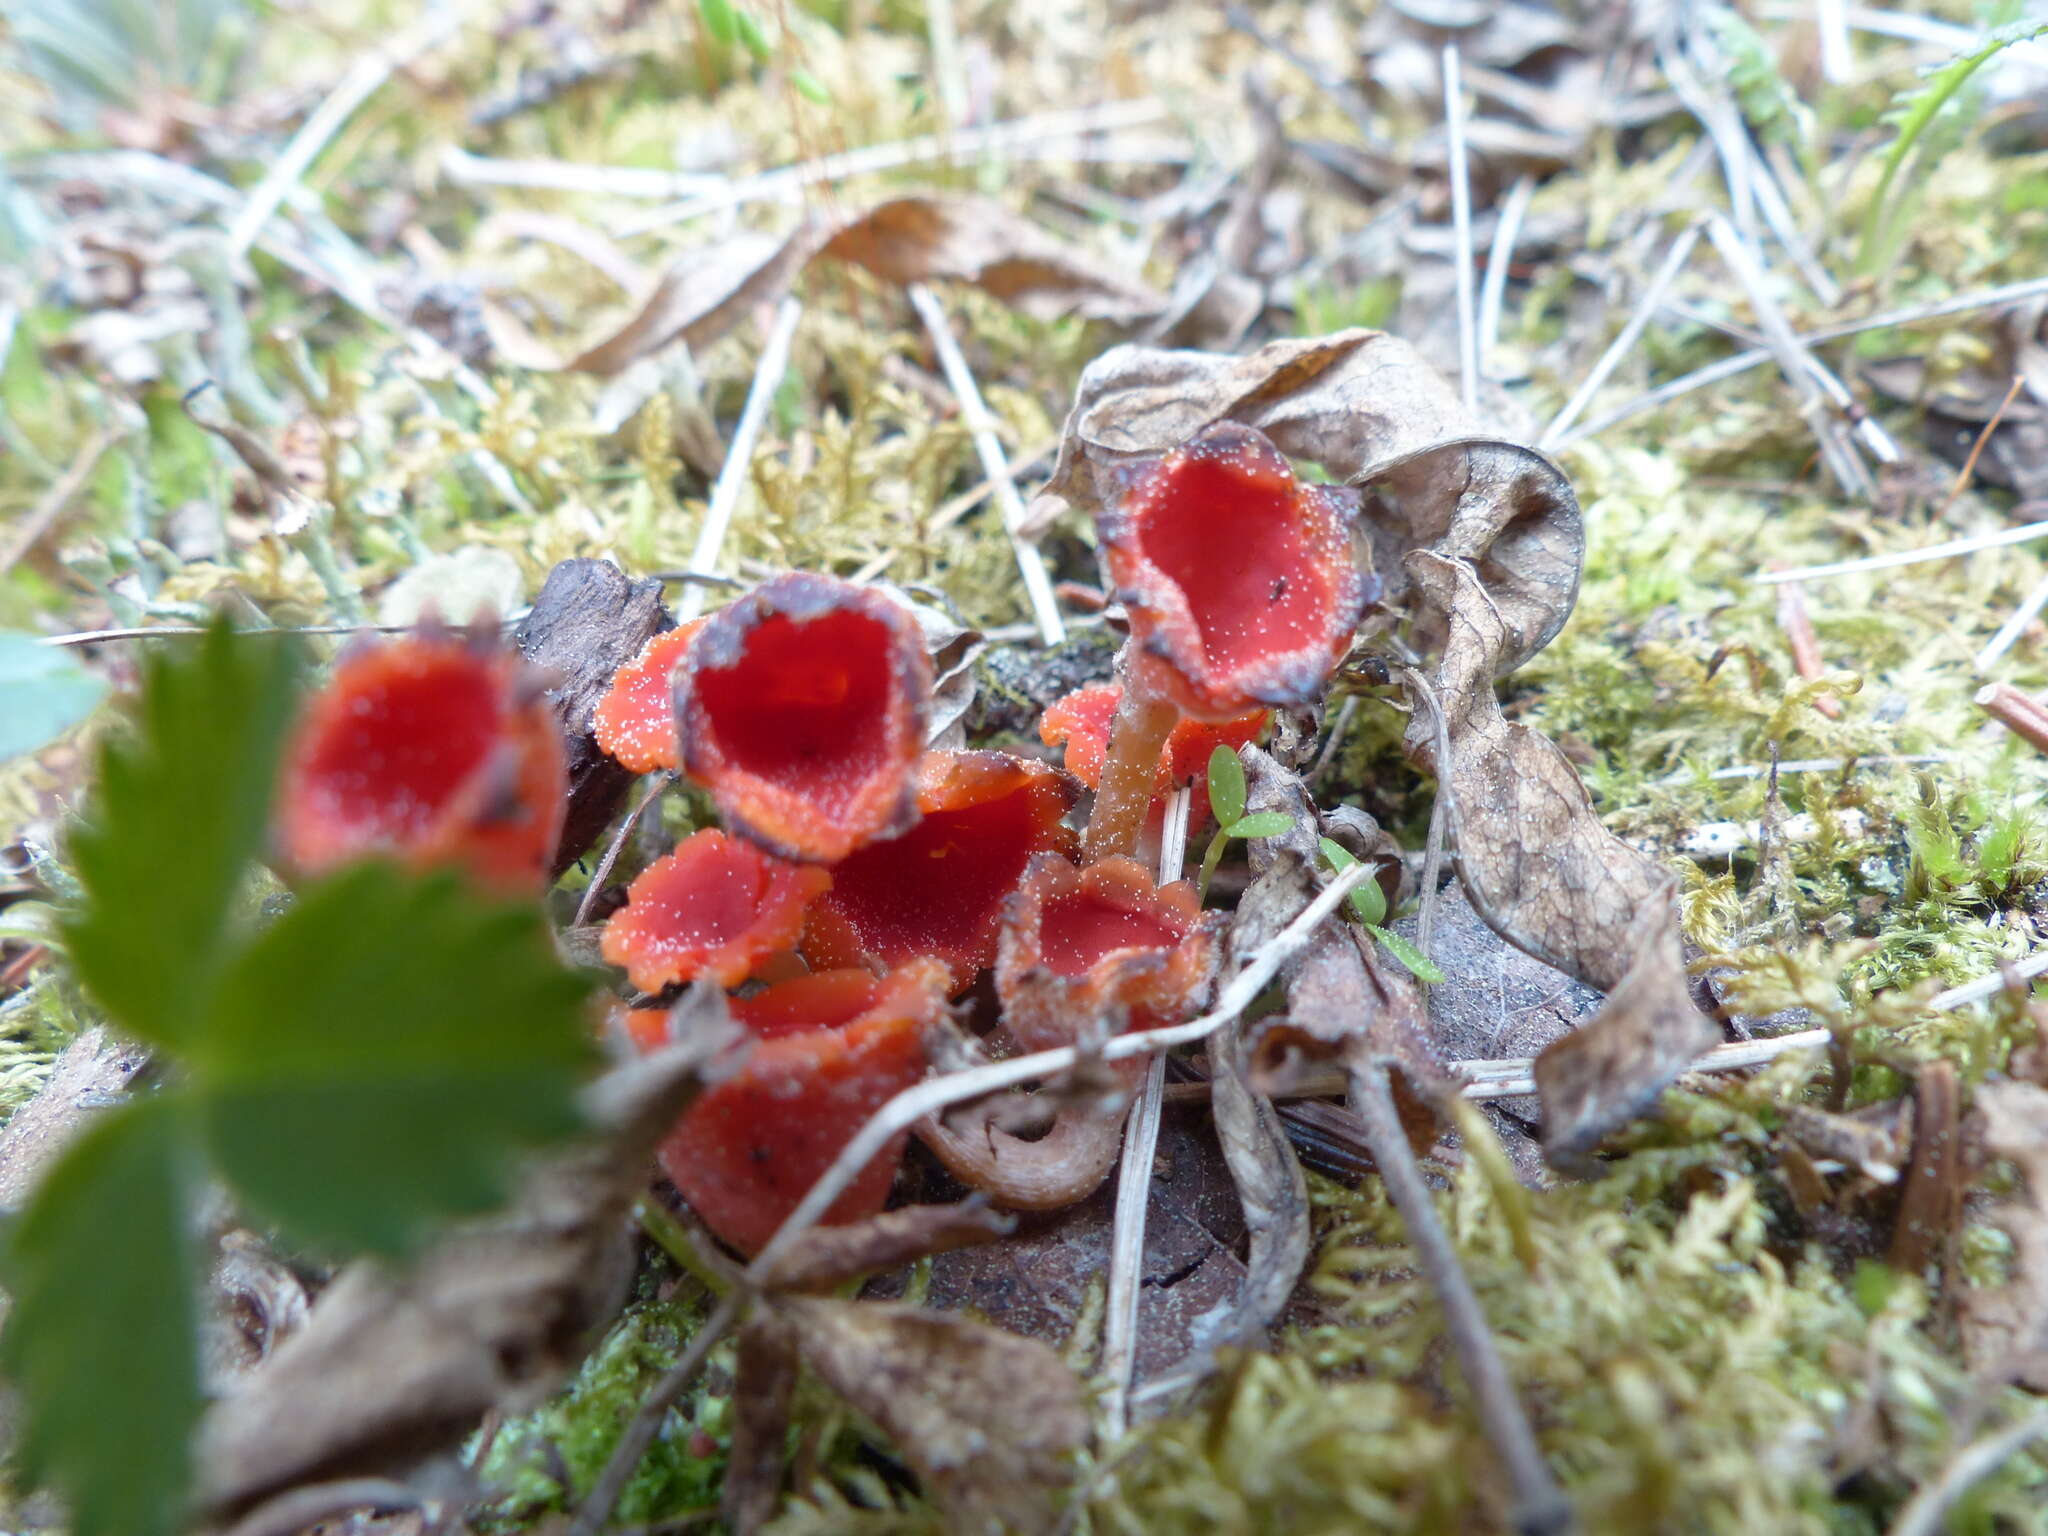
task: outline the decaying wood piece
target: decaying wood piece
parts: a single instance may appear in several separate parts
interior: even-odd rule
[[[698,1090],[700,1071],[726,1038],[726,1028],[708,1026],[674,1047],[611,1073],[590,1091],[592,1119],[605,1133],[535,1166],[509,1213],[453,1232],[403,1270],[365,1261],[350,1265],[321,1297],[308,1322],[203,1419],[197,1443],[197,1506],[208,1519],[224,1523],[301,1484],[367,1474],[402,1475],[452,1449],[490,1408],[518,1411],[556,1388],[615,1314],[631,1272],[631,1205],[644,1185],[655,1145]]]
[[[514,638],[529,662],[554,676],[548,695],[563,729],[569,774],[569,803],[551,874],[559,875],[591,846],[618,811],[635,776],[600,749],[591,731],[592,716],[617,670],[638,654],[650,637],[673,627],[658,579],[632,580],[608,560],[570,559],[555,565]]]

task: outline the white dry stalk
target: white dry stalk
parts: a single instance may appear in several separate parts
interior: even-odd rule
[[[624,198],[656,200],[709,195],[729,184],[729,178],[716,172],[683,172],[640,167],[623,167],[550,159],[504,159],[475,155],[452,144],[443,147],[439,161],[441,172],[457,186],[489,186],[605,195]]]
[[[1709,217],[1707,228],[1710,240],[1748,296],[1759,326],[1782,372],[1801,399],[1801,411],[1814,434],[1822,456],[1838,486],[1849,495],[1867,498],[1875,493],[1875,483],[1851,444],[1840,432],[1827,400],[1814,378],[1814,362],[1771,291],[1768,275],[1758,253],[1726,217],[1716,214]]]
[[[967,125],[969,115],[969,96],[953,0],[925,0],[933,71],[949,128],[960,129]]]
[[[1768,348],[1764,337],[1756,331],[1682,301],[1667,297],[1660,306],[1664,311],[1738,339],[1747,346]],[[1855,399],[1845,384],[1814,354],[1808,352],[1803,355],[1804,365],[1815,383],[1845,418],[1855,416]],[[1896,443],[1874,416],[1865,415],[1855,421],[1851,429],[1879,461],[1888,465],[1898,464],[1903,456]]]
[[[2048,578],[2044,578],[2027,596],[1994,636],[1980,651],[1974,659],[1974,667],[1980,674],[1985,672],[2016,643],[2025,630],[2048,604]]]
[[[1569,440],[1566,434],[1616,367],[1633,348],[1670,287],[1685,266],[1701,234],[1701,224],[1695,220],[1677,236],[1622,329],[1599,358],[1589,374],[1537,440],[1536,447],[1547,452]]]
[[[1814,579],[1903,566],[1971,554],[1994,548],[2026,542],[2048,536],[2048,521],[2038,521],[1968,536],[1934,545],[1795,569],[1757,572],[1749,579],[1761,585]]]
[[[1481,369],[1485,369],[1492,353],[1497,347],[1507,279],[1520,229],[1537,187],[1533,177],[1524,175],[1515,182],[1500,210],[1480,295],[1477,348]]]
[[[2013,962],[1990,975],[1956,986],[1936,995],[1927,1005],[1936,1012],[1947,1012],[1990,999],[2003,990],[2009,977],[2015,980],[2030,980],[2048,971],[2048,949],[2043,949],[2017,962]]]
[[[1840,757],[1784,760],[1776,764],[1762,763],[1737,764],[1710,771],[1704,776],[1711,782],[1747,780],[1766,776],[1774,771],[1783,774],[1816,772],[1821,773],[1904,765],[1923,765],[1949,761],[1950,754],[1943,752],[1916,754],[1888,754],[1848,758]],[[1696,776],[1692,771],[1680,770],[1651,782],[1658,787],[1691,783]]]
[[[1128,1121],[1120,1160],[1113,1223],[1102,1367],[1109,1391],[1105,1411],[1111,1439],[1120,1436],[1126,1425],[1136,1352],[1144,1243],[1163,1097],[1165,1058],[1163,1054],[1151,1061]],[[1166,805],[1156,883],[1163,885],[1179,879],[1184,867],[1193,789],[1184,785],[1173,792]]]
[[[1714,1073],[1748,1069],[1766,1064],[1795,1050],[1826,1047],[1834,1037],[1828,1029],[1814,1029],[1763,1039],[1725,1044],[1703,1053],[1686,1068],[1687,1073]],[[1475,1102],[1535,1094],[1534,1057],[1454,1061],[1450,1069],[1463,1075],[1466,1081],[1460,1096]]]
[[[1800,230],[1772,169],[1757,152],[1754,144],[1745,133],[1743,141],[1751,160],[1753,190],[1756,205],[1773,234],[1821,305],[1829,309],[1837,308],[1842,298],[1841,289],[1823,265],[1818,255]]]
[[[1461,399],[1468,414],[1477,411],[1480,364],[1474,284],[1474,260],[1470,180],[1459,50],[1455,42],[1442,47],[1441,68],[1455,237],[1455,273],[1458,321]]]
[[[1976,1440],[1957,1453],[1932,1480],[1922,1485],[1899,1511],[1886,1536],[1935,1536],[1949,1528],[1944,1519],[1950,1509],[1972,1485],[2002,1468],[2029,1442],[2048,1435],[2048,1409],[2038,1409],[2016,1422]]]
[[[286,196],[298,184],[319,153],[354,113],[398,70],[451,35],[461,21],[460,9],[452,5],[436,10],[385,48],[363,55],[312,113],[244,202],[228,229],[227,242],[230,260],[239,262]]]
[[[1083,158],[1074,142],[1108,132],[1160,122],[1169,115],[1165,104],[1155,98],[1112,101],[1093,107],[1044,114],[971,129],[860,148],[763,172],[709,193],[658,209],[614,231],[618,236],[636,235],[706,214],[722,213],[763,201],[793,201],[809,188],[922,163],[966,161],[991,153],[1021,158]],[[1120,151],[1134,162],[1161,157],[1157,145]],[[1187,151],[1176,152],[1184,162]]]
[[[1025,513],[997,428],[941,305],[924,283],[910,284],[906,292],[931,337],[949,385],[957,399],[1009,537],[1042,642],[1049,647],[1063,643],[1066,631],[1040,551],[1021,531]]]
[[[901,1091],[874,1113],[851,1139],[749,1266],[748,1278],[757,1284],[893,1137],[926,1116],[955,1104],[1071,1070],[1082,1057],[1077,1047],[1059,1047],[932,1078]],[[1284,930],[1254,952],[1245,966],[1226,983],[1209,1013],[1179,1025],[1114,1037],[1098,1053],[1106,1062],[1146,1056],[1204,1040],[1235,1018],[1257,998],[1278,970],[1304,946],[1314,931],[1371,871],[1370,861],[1360,861],[1334,876],[1321,892]]]
[[[781,301],[759,361],[733,439],[713,489],[689,564],[692,571],[713,572],[739,498],[750,475],[754,447],[785,372],[802,304],[792,296]],[[693,581],[680,595],[675,613],[680,623],[699,617],[705,607],[707,587]]]

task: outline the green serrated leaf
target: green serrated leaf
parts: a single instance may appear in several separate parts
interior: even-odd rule
[[[0,631],[0,761],[38,749],[89,714],[106,692],[106,683],[65,650],[43,644],[33,635]]]
[[[1220,744],[1212,751],[1207,770],[1207,787],[1211,806],[1220,825],[1229,826],[1244,817],[1247,791],[1242,763],[1234,750]]]
[[[593,1050],[581,1015],[588,984],[559,964],[538,908],[484,897],[453,874],[411,875],[379,863],[345,870],[312,887],[244,952],[221,982],[213,1023],[190,1057],[208,1144],[221,1172],[253,1208],[310,1245],[333,1250],[401,1251],[435,1219],[487,1210],[503,1196],[511,1152],[576,1130],[575,1092]]]
[[[1404,937],[1384,927],[1369,925],[1371,931],[1397,960],[1420,980],[1430,984],[1441,984],[1446,979],[1439,967]]]
[[[185,1046],[199,1027],[224,950],[231,904],[264,840],[280,747],[290,716],[297,657],[289,645],[276,637],[236,636],[223,622],[187,649],[158,651],[146,664],[137,730],[103,748],[93,813],[71,839],[72,860],[86,896],[65,929],[79,977],[124,1031],[160,1046]]]
[[[731,47],[738,41],[738,29],[736,13],[729,0],[699,0],[700,14],[710,35],[720,46]]]
[[[1244,839],[1254,839],[1270,837],[1286,832],[1292,825],[1291,819],[1281,812],[1264,812],[1238,818],[1230,823],[1225,829],[1230,837]]]
[[[187,1230],[190,1151],[175,1102],[163,1098],[128,1105],[94,1121],[45,1176],[6,1240],[5,1269],[14,1304],[0,1339],[0,1368],[23,1397],[20,1461],[26,1479],[64,1495],[74,1536],[167,1536],[180,1529],[190,1474],[188,1439],[202,1408],[196,1345],[198,1308],[195,1263]]]

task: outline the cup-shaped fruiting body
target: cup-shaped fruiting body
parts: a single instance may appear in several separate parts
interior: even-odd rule
[[[1269,712],[1261,708],[1222,723],[1183,718],[1175,724],[1160,753],[1152,790],[1157,814],[1157,800],[1182,784],[1192,785],[1189,830],[1196,831],[1208,820],[1207,766],[1216,745],[1236,748],[1256,739],[1268,722]],[[1064,746],[1066,770],[1091,789],[1099,785],[1109,745],[1112,723],[1122,698],[1122,685],[1112,682],[1085,686],[1047,705],[1040,720],[1040,738],[1049,746]]]
[[[639,654],[615,673],[611,686],[593,713],[592,730],[600,747],[624,767],[637,774],[681,768],[673,680],[692,639],[707,620],[697,619],[650,638]]]
[[[966,988],[994,959],[1003,905],[1036,853],[1074,853],[1076,838],[1062,822],[1080,794],[1075,780],[1048,765],[998,752],[929,752],[919,765],[918,822],[899,838],[869,844],[832,866],[833,888],[814,906],[803,944],[815,965],[896,964],[913,956],[935,956],[950,968],[956,990]]]
[[[1368,584],[1351,554],[1349,506],[1331,489],[1297,480],[1285,458],[1261,432],[1237,423],[1219,422],[1144,469],[1097,519],[1108,567],[1129,616],[1133,641],[1132,680],[1148,693],[1172,700],[1184,713],[1213,721],[1229,720],[1261,706],[1300,706],[1318,698],[1350,642],[1367,600]]]
[[[760,1250],[876,1109],[926,1072],[925,1034],[946,1008],[947,970],[933,961],[911,961],[882,978],[862,969],[822,972],[785,982],[731,1004],[732,1016],[754,1040],[744,1066],[733,1076],[709,1088],[695,1101],[660,1148],[660,1166],[710,1230],[746,1255]],[[820,1219],[827,1225],[860,1221],[880,1211],[888,1195],[908,1133],[895,1137],[866,1165]]]
[[[1108,857],[1080,869],[1061,857],[1037,857],[1005,908],[995,975],[1005,1028],[1025,1051],[1051,1049],[1117,1030],[1159,1028],[1189,1018],[1205,999],[1217,962],[1220,914],[1202,914],[1194,886],[1185,880],[1158,887],[1144,867],[1130,858]]]
[[[684,769],[710,793],[729,824],[786,857],[827,862],[842,858],[865,842],[904,831],[916,818],[916,764],[923,747],[932,683],[931,667],[914,616],[881,593],[824,576],[797,574],[771,580],[710,618],[692,643],[675,685]]]
[[[311,875],[361,857],[388,856],[417,867],[453,864],[495,888],[532,891],[544,886],[565,813],[567,786],[563,744],[541,688],[515,653],[464,632],[429,629],[394,641],[360,647],[340,660],[329,682],[307,704],[287,746],[279,794],[278,837],[282,862],[298,875]]]
[[[671,854],[654,862],[630,884],[626,906],[607,920],[600,949],[607,962],[624,967],[633,986],[651,993],[707,974],[726,988],[752,977],[763,962],[794,947],[802,931],[808,906],[833,883],[830,875],[818,866],[789,862],[764,853],[746,840],[705,828],[684,839]]]

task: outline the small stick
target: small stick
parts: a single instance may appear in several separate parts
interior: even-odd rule
[[[1974,699],[1975,704],[2018,736],[2040,751],[2048,752],[2048,707],[2009,683],[1995,682],[1979,690]]]
[[[755,444],[785,372],[802,306],[794,296],[782,299],[760,358],[729,449],[713,489],[689,564],[692,571],[707,572],[714,569],[739,498],[750,473]],[[706,602],[706,587],[692,582],[680,596],[675,613],[679,623],[701,616]]]
[[[925,0],[933,75],[936,80],[948,127],[957,130],[967,126],[970,115],[969,96],[961,54],[958,28],[952,0]]]
[[[2007,392],[1977,437],[1949,492],[1935,513],[1937,519],[1941,518],[1968,486],[1974,475],[1979,458],[2005,413],[2026,383],[2024,375],[2016,373]]]
[[[1917,754],[1895,754],[1786,760],[1777,765],[1777,771],[1784,773],[1833,772],[1905,765],[1921,765],[1948,761],[1952,754],[1936,752]],[[1762,777],[1773,771],[1770,764],[1737,764],[1710,771],[1704,776],[1708,782],[1738,781]],[[1660,786],[1678,785],[1690,782],[1697,776],[1685,770],[1680,770],[1650,783]]]
[[[596,1536],[608,1523],[616,1505],[648,1449],[652,1446],[670,1409],[695,1378],[712,1349],[738,1318],[747,1292],[737,1288],[723,1297],[694,1335],[681,1357],[646,1393],[590,1491],[568,1526],[567,1536]]]
[[[580,927],[587,923],[590,910],[609,877],[622,848],[645,813],[658,801],[674,778],[673,774],[664,773],[660,775],[620,824],[578,904],[572,925]]]
[[[1537,440],[1538,450],[1552,450],[1570,439],[1565,435],[1622,359],[1632,350],[1666,293],[1684,267],[1701,234],[1701,224],[1696,220],[1678,234],[1621,331],[1605,350],[1583,382]]]
[[[1760,584],[1798,582],[1866,571],[1893,568],[1969,554],[2048,537],[2048,521],[2037,521],[1960,538],[1935,545],[1819,565],[1755,573],[1750,579]]]
[[[892,1137],[928,1114],[957,1103],[1072,1069],[1082,1057],[1077,1047],[1062,1047],[994,1062],[927,1080],[901,1091],[870,1116],[748,1267],[751,1282],[773,1273],[776,1262],[821,1215]],[[1180,1025],[1120,1035],[1108,1041],[1099,1052],[1105,1062],[1145,1056],[1206,1039],[1229,1023],[1257,998],[1280,968],[1304,946],[1315,929],[1360,882],[1372,873],[1372,862],[1361,860],[1336,875],[1287,927],[1256,951],[1246,965],[1226,984],[1209,1013]]]
[[[0,576],[4,576],[52,532],[91,477],[100,460],[121,434],[101,428],[85,442],[61,477],[46,490],[22,523],[0,557]]]
[[[1795,582],[1779,584],[1777,619],[1786,635],[1795,670],[1799,677],[1809,680],[1820,678],[1826,670],[1815,629],[1805,603],[1802,584]],[[1820,695],[1813,700],[1814,707],[1831,719],[1839,719],[1842,712],[1841,702],[1832,696]]]
[[[2016,643],[2025,630],[2048,603],[2048,578],[2044,578],[2032,590],[1994,636],[1974,658],[1975,670],[1983,672]]]
[[[1040,551],[1021,534],[1025,508],[1016,488],[996,426],[939,302],[923,283],[908,286],[907,295],[925,325],[970,432],[1005,525],[1044,645],[1060,645],[1067,637]]]
[[[1404,1221],[1417,1262],[1439,1299],[1449,1335],[1485,1431],[1503,1462],[1513,1491],[1512,1526],[1524,1536],[1548,1536],[1576,1529],[1573,1509],[1549,1469],[1511,1383],[1475,1292],[1439,1219],[1401,1124],[1384,1064],[1375,1061],[1352,1070],[1349,1097],[1351,1110],[1363,1121],[1364,1134],[1383,1183]]]
[[[610,166],[549,159],[504,159],[478,156],[451,144],[442,149],[439,161],[441,173],[457,186],[499,186],[525,189],[585,193],[653,200],[709,195],[730,184],[727,176],[712,172],[679,172],[651,168]]]
[[[1978,1439],[1956,1454],[1931,1481],[1921,1486],[1900,1510],[1886,1536],[1936,1536],[1945,1529],[1944,1517],[1950,1507],[1977,1481],[1997,1470],[2030,1441],[2048,1434],[2048,1408],[2038,1410],[2001,1430]]]
[[[308,118],[240,208],[225,237],[231,262],[244,256],[264,226],[336,132],[397,71],[453,33],[462,18],[460,5],[436,10],[386,48],[363,55]]]
[[[1831,85],[1840,85],[1852,78],[1853,62],[1848,23],[1843,0],[1815,0],[1816,23],[1820,45],[1820,63],[1824,79]]]
[[[1482,369],[1497,346],[1506,285],[1520,229],[1537,187],[1533,177],[1524,174],[1512,187],[1500,211],[1480,298],[1477,348]]]
[[[1477,411],[1480,368],[1474,289],[1474,266],[1470,184],[1459,51],[1456,43],[1448,43],[1441,51],[1441,70],[1456,245],[1455,272],[1458,319],[1461,398],[1468,413]]]

